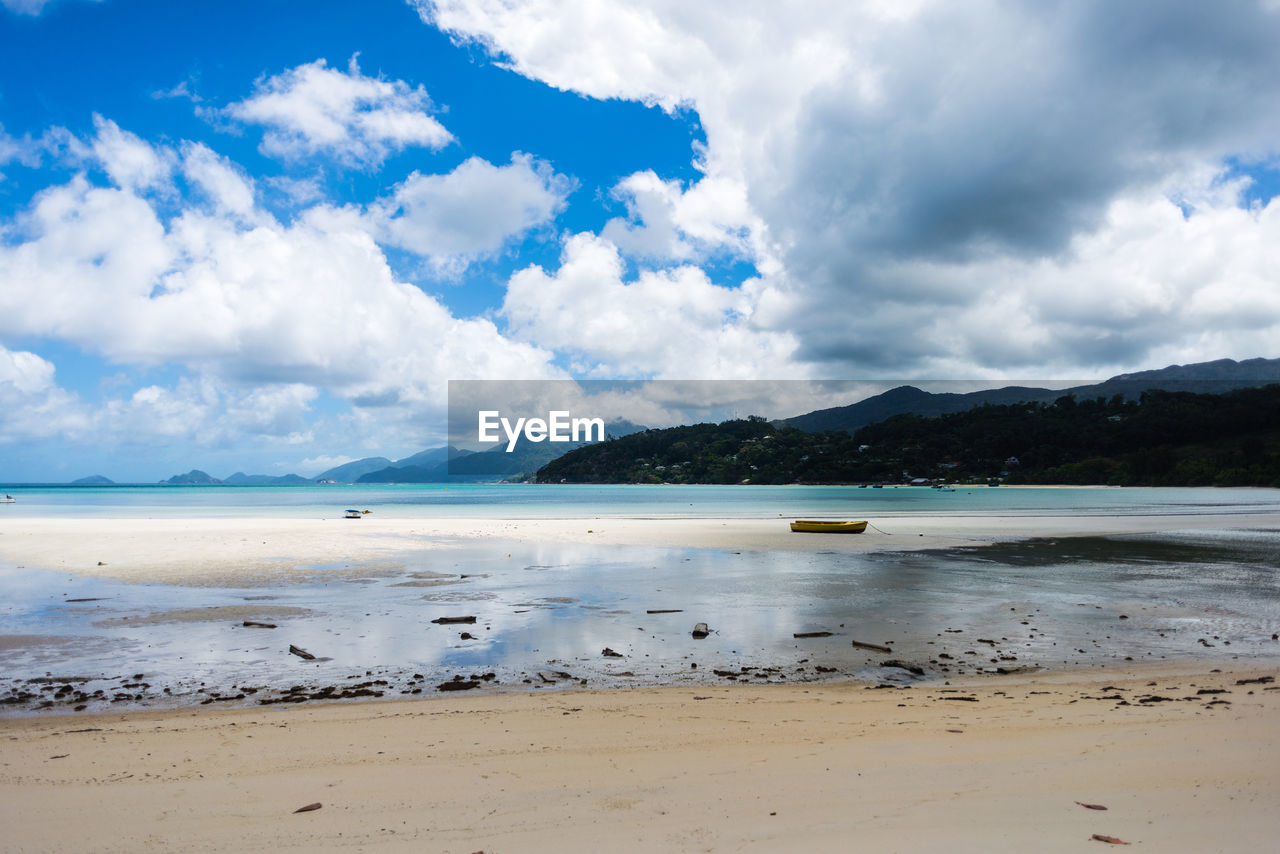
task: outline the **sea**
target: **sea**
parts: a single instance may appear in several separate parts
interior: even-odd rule
[[[477,483],[473,484],[334,484],[295,486],[162,485],[149,484],[96,486],[0,484],[0,491],[19,500],[2,508],[7,515],[181,516],[190,514],[227,517],[250,515],[284,516],[331,513],[335,507],[392,508],[399,514],[421,517],[464,517],[525,519],[593,516],[644,518],[764,518],[781,516],[942,514],[1113,515],[1260,513],[1280,512],[1280,489],[1128,488],[958,487],[952,492],[923,487],[712,485],[614,485]]]
[[[250,587],[131,584],[0,562],[0,714],[41,714],[174,705],[285,705],[317,700],[439,696],[457,690],[487,691],[783,683],[840,680],[899,686],[930,680],[1165,661],[1280,661],[1280,490],[957,487],[954,493],[913,487],[793,486],[632,486],[451,484],[447,485],[181,486],[2,486],[17,502],[0,506],[0,532],[26,515],[107,518],[312,517],[348,507],[403,517],[512,520],[570,518],[735,519],[826,518],[1079,516],[1106,518],[1129,515],[1169,517],[1165,534],[1029,539],[960,548],[880,551],[778,551],[461,540],[444,548],[414,550],[370,566],[315,565],[294,580]],[[1206,530],[1176,517],[1240,515],[1242,523]]]

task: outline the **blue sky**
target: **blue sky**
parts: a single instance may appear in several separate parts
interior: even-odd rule
[[[0,0],[0,481],[65,480],[89,474],[149,482],[184,469],[311,474],[355,456],[402,456],[442,441],[448,379],[917,379],[1084,378],[1209,359],[1280,355],[1280,215],[1273,205],[1280,159],[1280,12],[1274,3],[1005,3],[801,4],[586,0],[177,3],[148,0]]]

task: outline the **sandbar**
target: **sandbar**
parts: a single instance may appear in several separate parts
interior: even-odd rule
[[[789,531],[789,518],[643,518],[620,516],[509,519],[497,518],[434,518],[380,511],[358,520],[329,517],[210,517],[118,518],[53,515],[10,518],[0,530],[0,563],[133,582],[248,586],[315,577],[320,566],[330,578],[345,571],[354,576],[402,569],[407,555],[477,543],[541,542],[758,551],[874,550],[952,548],[1031,538],[1129,534],[1232,528],[1251,528],[1280,531],[1280,514],[1096,514],[1050,515],[1024,514],[912,515],[876,517],[864,534],[800,534]]]

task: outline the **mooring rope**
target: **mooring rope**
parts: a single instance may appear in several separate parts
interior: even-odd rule
[[[873,524],[869,523],[868,522],[868,526],[876,531],[886,535],[893,535],[889,532],[884,531]]]

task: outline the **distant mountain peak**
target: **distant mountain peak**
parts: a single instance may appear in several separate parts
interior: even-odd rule
[[[1280,382],[1280,359],[1268,359],[1259,357],[1240,361],[1225,358],[1207,362],[1184,365],[1170,365],[1164,368],[1122,374],[1111,378],[1108,382],[1125,381],[1167,380],[1182,381],[1225,380],[1230,381],[1251,380]]]
[[[356,483],[362,475],[382,469],[393,464],[389,458],[379,456],[355,460],[329,469],[314,477],[313,481],[332,481],[342,483]]]
[[[71,485],[113,485],[115,482],[108,478],[98,474],[97,474],[73,480]]]
[[[1221,393],[1234,389],[1280,382],[1280,359],[1253,358],[1239,362],[1227,359],[1122,374],[1099,383],[1063,389],[1052,389],[1014,386],[963,393],[930,393],[905,384],[845,406],[828,408],[785,419],[784,423],[809,432],[836,430],[852,432],[861,427],[903,414],[934,416],[964,411],[986,403],[1002,405],[1024,402],[1049,402],[1070,394],[1082,399],[1119,395],[1135,400],[1144,390],[1159,389],[1205,393]]]
[[[211,484],[219,484],[223,481],[213,477],[205,472],[197,469],[193,469],[185,474],[179,474],[160,482],[165,484],[178,485]]]

